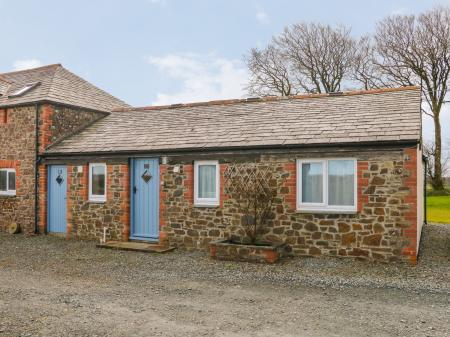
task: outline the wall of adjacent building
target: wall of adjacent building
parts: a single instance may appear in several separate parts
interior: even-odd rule
[[[7,226],[12,223],[18,223],[25,233],[33,232],[35,216],[35,195],[34,191],[35,181],[34,167],[36,150],[35,140],[36,110],[35,106],[23,106],[5,109],[0,109],[2,117],[0,121],[0,168],[12,168],[16,169],[16,196],[0,196],[0,231],[6,230]]]
[[[0,143],[0,168],[16,168],[16,196],[0,196],[0,231],[4,231],[11,222],[19,224],[23,233],[33,233],[35,225],[35,195],[36,127],[36,105],[28,105],[9,108],[0,110]],[[105,115],[104,114],[85,110],[50,104],[38,104],[39,114],[39,122],[38,146],[40,155],[48,145],[50,145],[80,128]],[[46,174],[38,176],[39,189],[46,190]],[[46,209],[40,209],[40,216],[46,217]]]

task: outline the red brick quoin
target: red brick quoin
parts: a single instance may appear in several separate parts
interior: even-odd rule
[[[405,171],[404,186],[409,189],[408,194],[404,197],[403,202],[410,207],[405,214],[405,219],[410,223],[409,227],[403,229],[402,233],[404,237],[408,238],[409,244],[403,248],[402,255],[407,256],[409,261],[415,265],[417,262],[417,210],[417,148],[410,148],[408,149],[404,149],[404,167]]]

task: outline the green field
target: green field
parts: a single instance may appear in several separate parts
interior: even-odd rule
[[[432,222],[445,223],[450,224],[450,196],[427,196],[427,214],[428,222]]]

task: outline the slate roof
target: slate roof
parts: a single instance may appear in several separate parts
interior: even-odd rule
[[[59,64],[55,64],[37,68],[0,74],[0,108],[6,106],[19,105],[47,101],[100,111],[108,112],[116,108],[129,108],[129,105],[93,85],[76,75],[72,73]],[[40,84],[34,88],[17,97],[8,97],[28,84],[40,82]]]
[[[134,108],[131,112],[125,109],[110,115],[90,126],[80,133],[48,148],[47,154],[75,153],[144,152],[163,152],[173,150],[195,150],[252,147],[280,147],[302,145],[318,145],[340,143],[419,141],[421,136],[420,87],[405,87],[401,88],[351,92],[337,94],[291,96],[287,98],[271,97],[256,99],[220,101],[156,107]]]

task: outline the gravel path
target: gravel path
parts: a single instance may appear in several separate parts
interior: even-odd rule
[[[252,336],[450,336],[450,225],[427,225],[424,230],[419,264],[415,267],[399,264],[377,264],[332,258],[294,258],[275,265],[262,265],[212,261],[203,253],[174,252],[164,255],[157,255],[96,249],[92,242],[69,241],[47,236],[32,237],[0,235],[0,336]]]

